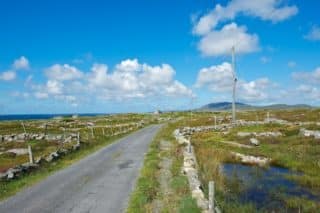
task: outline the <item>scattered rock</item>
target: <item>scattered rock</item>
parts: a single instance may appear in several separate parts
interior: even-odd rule
[[[72,146],[73,151],[78,150],[80,147],[80,143],[78,143]]]
[[[182,132],[178,129],[174,131],[174,135],[179,144],[185,144],[187,145],[184,152],[183,151],[184,159],[182,171],[187,176],[191,193],[192,193],[192,197],[196,200],[198,207],[202,209],[202,212],[207,212],[208,210],[208,201],[205,197],[203,192],[201,189],[201,183],[198,176],[198,172],[196,168],[197,166],[195,154],[194,155],[193,149],[190,143],[192,143],[186,137],[186,135],[190,135],[190,132],[193,132],[198,130],[194,128],[184,128]],[[191,146],[191,149],[188,149],[189,146]]]
[[[255,138],[250,138],[250,143],[256,146],[259,146],[260,143],[259,140],[258,140]]]
[[[258,166],[263,166],[268,164],[271,160],[271,159],[263,157],[258,157],[247,155],[246,155],[239,153],[235,152],[231,152],[235,157],[240,159],[242,163],[255,164],[260,165]]]
[[[261,137],[278,137],[282,136],[282,133],[280,132],[258,132],[260,133],[254,132],[239,132],[236,134],[240,137],[246,137],[250,136]]]
[[[9,169],[6,174],[7,179],[13,179],[15,177],[15,173],[10,169]]]
[[[57,152],[53,152],[49,154],[45,159],[47,162],[51,162],[55,159],[59,157],[59,154]]]
[[[44,159],[41,155],[39,158],[38,156],[35,160],[35,163],[40,165],[41,164],[45,161],[46,161],[45,158]]]
[[[18,155],[23,155],[28,154],[28,149],[20,148],[15,148],[17,149],[12,149],[5,151],[8,153],[15,153],[13,154],[20,156]]]
[[[245,137],[250,136],[253,134],[249,132],[239,132],[238,131],[237,136],[241,137]]]
[[[320,139],[320,131],[318,131],[306,130],[305,128],[301,128],[300,130],[300,134],[303,136],[308,137],[314,137],[316,139]]]

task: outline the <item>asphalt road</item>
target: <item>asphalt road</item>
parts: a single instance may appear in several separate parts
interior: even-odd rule
[[[134,190],[134,185],[139,174],[139,171],[143,164],[144,155],[147,151],[150,143],[160,127],[160,125],[154,125],[138,131],[96,152],[65,169],[57,172],[43,181],[33,186],[26,189],[12,197],[0,203],[0,213],[42,213],[51,212],[62,213],[66,212],[77,213],[113,213],[125,211],[127,206],[130,194]]]

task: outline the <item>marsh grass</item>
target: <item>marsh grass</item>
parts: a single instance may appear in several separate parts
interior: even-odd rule
[[[286,168],[292,171],[297,172],[302,175],[288,175],[287,179],[291,180],[307,188],[316,195],[319,195],[320,189],[320,140],[317,140],[312,137],[303,137],[299,135],[300,126],[290,126],[275,124],[262,125],[245,126],[233,128],[226,136],[216,131],[197,133],[192,136],[192,142],[195,148],[200,171],[200,175],[206,194],[207,192],[207,183],[211,180],[215,180],[217,191],[217,199],[221,206],[224,212],[257,212],[259,211],[252,202],[241,203],[235,194],[243,190],[242,185],[235,177],[231,183],[227,181],[220,170],[220,166],[225,163],[240,163],[230,155],[230,151],[256,156],[264,156],[272,159],[270,166],[274,166]],[[270,117],[274,117],[294,122],[305,121],[319,121],[320,110],[281,110],[270,112]],[[280,195],[275,192],[274,196],[281,198],[285,206],[282,212],[291,211],[296,211],[300,208],[304,212],[317,212],[320,204],[315,201],[299,198],[294,196]],[[250,144],[249,137],[238,137],[236,133],[240,131],[252,132],[278,131],[282,133],[283,137],[259,137],[260,146],[250,149],[231,146],[219,141],[232,141],[243,144]],[[261,121],[266,117],[267,111],[259,111],[255,112],[242,112],[238,114],[241,119],[252,120],[256,120],[257,116]],[[315,130],[319,129],[319,125],[305,125],[305,129]],[[209,120],[210,118],[201,117],[201,120]]]

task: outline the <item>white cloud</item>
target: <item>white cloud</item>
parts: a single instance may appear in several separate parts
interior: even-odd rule
[[[48,93],[42,92],[35,92],[34,95],[37,99],[47,99],[49,97]]]
[[[320,89],[314,86],[302,84],[295,90],[297,91],[299,96],[304,98],[304,99],[316,101],[319,101],[320,97]]]
[[[256,52],[259,48],[259,39],[257,35],[253,34],[248,34],[245,26],[239,26],[235,23],[230,23],[232,24],[225,25],[221,30],[217,31],[213,31],[207,34],[203,37],[201,39],[198,46],[199,50],[206,56],[218,56],[222,55],[231,54],[231,48],[236,45],[236,52],[240,54],[247,53]]]
[[[62,65],[58,64],[56,64],[50,67],[45,70],[45,73],[48,78],[52,80],[64,81],[78,79],[82,77],[83,75],[84,74],[75,67],[67,64]]]
[[[48,93],[54,95],[61,95],[63,92],[63,87],[64,87],[63,83],[60,82],[55,80],[48,80],[46,84],[46,87],[45,88]]]
[[[192,91],[182,84],[174,79],[175,71],[169,64],[163,64],[160,66],[151,66],[147,64],[140,64],[137,59],[128,59],[121,62],[115,66],[115,70],[111,73],[107,73],[107,66],[102,64],[98,65],[94,65],[90,74],[89,81],[92,89],[99,90],[103,89],[102,97],[108,99],[117,98],[115,99],[138,98],[150,97],[158,95],[173,96],[192,96]]]
[[[230,63],[225,62],[220,65],[214,66],[208,68],[204,68],[199,71],[197,79],[195,86],[198,88],[203,88],[203,87],[207,88],[211,91],[215,92],[219,92],[221,94],[230,93],[231,98],[231,94],[233,82],[232,67]],[[255,80],[248,82],[244,80],[238,80],[237,85],[237,99],[249,102],[261,101],[265,101],[269,99],[270,95],[268,94],[268,90],[273,88],[276,85],[267,78],[260,78]]]
[[[139,64],[137,59],[132,59],[134,60],[128,59],[123,61],[120,64],[116,65],[116,70],[118,70],[122,72],[129,72],[138,71],[141,65]]]
[[[7,71],[0,73],[0,80],[7,81],[11,81],[15,79],[16,77],[16,72],[14,71],[8,70],[10,71]]]
[[[311,92],[313,87],[309,85],[300,85],[297,89],[297,91],[305,93],[310,93]]]
[[[268,93],[264,90],[267,89],[269,87],[271,87],[271,83],[269,79],[267,78],[261,78],[256,80],[248,82],[240,82],[239,87],[239,92],[238,90],[239,98],[241,99],[250,102],[260,101],[267,100],[269,97]]]
[[[65,101],[71,104],[78,104],[81,99],[88,98],[86,99],[95,98],[107,100],[117,100],[121,101],[136,98],[148,98],[163,97],[163,96],[180,98],[181,97],[188,98],[194,95],[192,91],[180,82],[175,79],[175,71],[169,64],[164,64],[157,66],[153,66],[146,64],[140,64],[137,59],[129,59],[121,61],[110,73],[106,64],[93,64],[90,71],[85,74],[81,72],[75,67],[55,65],[46,70],[46,75],[48,78],[46,84],[34,85],[33,83],[31,87],[37,98],[41,98],[52,97],[56,99]]]
[[[193,33],[201,37],[198,47],[204,56],[218,56],[230,54],[231,47],[235,45],[237,53],[249,53],[257,51],[259,48],[259,37],[255,34],[248,34],[246,26],[239,26],[235,23],[229,23],[225,24],[224,22],[235,20],[239,14],[253,17],[257,17],[263,20],[268,20],[274,22],[279,22],[289,18],[298,13],[298,8],[295,6],[288,6],[284,4],[284,0],[261,0],[257,1],[247,0],[231,0],[225,7],[217,4],[213,10],[203,16],[199,17],[198,19],[193,16],[192,21],[194,24],[193,29]],[[220,29],[221,24],[225,25]]]
[[[207,14],[199,18],[195,25],[193,29],[194,34],[201,35],[207,34],[213,29],[220,23],[224,21],[233,20],[240,14],[248,16],[257,17],[263,20],[268,20],[274,22],[279,22],[287,19],[297,14],[298,13],[298,9],[295,5],[291,6],[285,6],[283,0],[261,0],[257,1],[247,0],[231,0],[225,7],[217,4],[214,9]]]
[[[316,26],[313,26],[309,33],[303,37],[305,37],[305,39],[313,41],[319,41],[320,39],[320,27]]]
[[[14,97],[28,98],[30,95],[28,92],[23,92],[15,91],[10,94]]]
[[[93,87],[99,86],[101,87],[108,86],[105,84],[108,84],[108,77],[107,73],[108,69],[108,66],[104,64],[94,64],[91,69],[91,73],[89,77],[89,81]]]
[[[292,78],[303,83],[298,87],[296,89],[297,95],[295,96],[302,98],[306,100],[310,100],[314,103],[319,103],[320,97],[320,86],[319,88],[320,82],[320,66],[313,71],[311,72],[296,72],[292,73]]]
[[[303,81],[309,84],[320,84],[320,67],[317,67],[314,71],[310,72],[296,72],[292,73],[293,80],[294,79],[299,81]]]
[[[214,66],[212,66],[208,68],[204,68],[199,71],[197,79],[195,86],[198,88],[203,87],[208,87],[210,90],[218,92],[231,91],[232,87],[233,78],[232,71],[232,67],[230,63],[225,62],[220,65]]]
[[[22,69],[26,70],[30,68],[29,62],[27,58],[23,56],[21,56],[21,57],[15,60],[13,64],[13,68],[16,70],[20,70]]]

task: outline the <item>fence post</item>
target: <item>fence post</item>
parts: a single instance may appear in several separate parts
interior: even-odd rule
[[[191,153],[192,152],[191,143],[188,143],[188,153]]]
[[[78,132],[77,135],[77,142],[79,145],[80,141],[80,132]]]
[[[217,116],[214,116],[214,127],[216,131],[217,128]]]
[[[45,132],[44,133],[46,137],[47,135],[47,131],[48,125],[49,124],[45,123]]]
[[[66,136],[65,133],[66,129],[67,128],[63,127],[63,140],[64,140]]]
[[[93,127],[91,127],[91,132],[92,138],[94,138],[94,134]]]
[[[32,150],[30,145],[28,145],[29,161],[29,163],[32,164],[34,163],[33,159]]]
[[[215,197],[214,192],[214,181],[210,181],[209,184],[209,197],[208,195],[209,199],[209,207],[208,205],[209,209],[208,207],[210,213],[214,213],[215,206],[214,205],[214,199],[215,201],[214,195]]]
[[[103,136],[105,136],[105,131],[103,126],[102,129]]]

